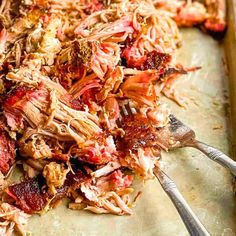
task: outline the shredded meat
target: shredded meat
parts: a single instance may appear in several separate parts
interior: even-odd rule
[[[101,178],[97,181],[96,186],[103,192],[113,191],[122,190],[128,187],[132,184],[133,178],[133,177],[129,175],[125,175],[119,170],[117,170],[106,176]]]
[[[93,140],[94,140],[92,144],[88,144],[88,145],[84,144],[84,148],[82,150],[77,148],[75,145],[75,147],[71,149],[71,154],[79,160],[88,163],[98,165],[105,164],[112,160],[116,158],[116,147],[112,136],[107,136],[106,134],[102,134],[100,135],[94,136]]]
[[[23,121],[23,117],[22,115],[15,107],[19,106],[20,107],[24,105],[25,101],[27,101],[27,96],[33,92],[32,90],[26,87],[19,87],[9,92],[6,96],[3,103],[3,107],[7,121],[8,125],[14,130],[17,129],[23,129],[24,126]]]
[[[24,236],[28,235],[27,234],[25,228],[25,226],[27,222],[30,215],[27,214],[23,212],[19,209],[7,203],[0,202],[0,221],[1,219],[0,228],[0,234],[3,235],[11,235],[14,229],[21,235]]]
[[[168,126],[170,110],[160,97],[164,95],[182,106],[186,106],[185,99],[175,88],[176,81],[186,74],[200,68],[196,66],[189,68],[178,63],[177,51],[181,44],[181,34],[178,27],[198,26],[214,32],[224,32],[226,25],[225,0],[186,1],[172,0],[55,0],[2,0],[0,4],[0,115],[0,166],[0,186],[8,202],[16,206],[5,205],[10,214],[12,208],[21,215],[17,207],[29,214],[39,213],[55,206],[57,201],[68,196],[70,200],[69,207],[73,209],[84,209],[96,213],[110,213],[119,215],[132,214],[130,197],[133,177],[126,174],[128,170],[144,179],[153,178],[153,169],[158,163],[162,150],[167,148],[158,138],[158,129]],[[15,169],[15,165],[19,165],[25,179],[20,179],[17,184],[10,184],[6,180]],[[4,215],[3,232],[11,234],[14,228],[18,223]],[[128,107],[133,114],[126,116],[124,107]],[[13,166],[16,152],[17,160]]]
[[[4,129],[4,125],[0,120],[0,170],[3,174],[7,174],[7,173],[11,167],[15,160],[15,142],[10,138],[8,134]]]

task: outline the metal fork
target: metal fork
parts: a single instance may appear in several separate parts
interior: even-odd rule
[[[166,150],[172,150],[178,148],[190,147],[195,148],[199,150],[204,153],[207,157],[221,165],[229,170],[236,176],[236,162],[219,150],[200,141],[196,140],[195,133],[192,129],[179,120],[172,114],[169,117],[169,122],[164,128],[159,128],[157,134],[157,139],[158,143],[162,145]],[[123,105],[123,112],[132,112],[136,113],[135,109],[130,107],[129,105],[125,105],[125,108]]]
[[[179,191],[176,185],[173,180],[164,173],[160,168],[156,167],[154,169],[154,173],[157,178],[163,189],[167,194],[175,206],[185,225],[190,235],[195,236],[205,236],[210,235],[206,229],[194,213],[182,195]]]
[[[163,144],[168,150],[172,150],[177,148],[190,147],[195,148],[199,150],[204,153],[207,157],[221,165],[226,168],[230,170],[232,174],[236,175],[236,162],[226,155],[219,150],[215,148],[197,140],[196,141],[196,136],[194,131],[182,122],[176,118],[172,113],[169,117],[169,121],[168,125],[160,129],[158,129],[157,136],[157,140]]]
[[[206,229],[191,209],[190,207],[182,195],[179,191],[176,185],[173,180],[164,173],[159,167],[155,166],[154,170],[154,174],[158,180],[161,185],[163,189],[167,194],[175,206],[186,227],[188,231],[191,236],[210,236],[210,235]],[[130,108],[128,105],[120,107],[122,108],[122,116],[126,116],[136,114],[136,110],[134,108]]]

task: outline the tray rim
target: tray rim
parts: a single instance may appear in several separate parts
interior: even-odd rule
[[[234,63],[234,59],[236,55],[236,5],[233,0],[227,0],[227,18],[228,26],[226,34],[224,40],[224,46],[227,65],[228,83],[229,90],[230,112],[230,139],[232,156],[235,160],[236,158],[236,64]]]
[[[236,160],[236,63],[234,63],[234,59],[236,55],[236,4],[235,0],[226,0],[227,4],[227,21],[228,25],[226,34],[223,41],[226,60],[226,65],[228,77],[229,99],[230,106],[229,123],[229,132],[230,140],[229,138],[230,146],[230,153],[233,159]],[[235,196],[236,194],[236,178],[235,176],[233,185]]]

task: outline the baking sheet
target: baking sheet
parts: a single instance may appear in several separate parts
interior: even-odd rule
[[[224,41],[226,58],[227,58],[227,65],[229,77],[229,86],[230,102],[231,106],[230,123],[230,135],[231,151],[231,155],[236,161],[236,68],[235,64],[236,46],[236,1],[234,0],[229,0],[227,1],[228,5],[228,20],[227,18],[228,26],[227,33]],[[236,177],[234,183],[234,189],[236,195]]]
[[[229,143],[227,131],[227,111],[229,107],[227,97],[227,80],[223,64],[223,48],[212,38],[196,29],[187,29],[182,31],[183,35],[183,45],[179,52],[179,61],[188,66],[202,66],[201,70],[183,77],[184,86],[180,83],[178,84],[179,90],[190,98],[190,102],[186,110],[177,106],[174,102],[168,101],[174,114],[196,131],[198,139],[218,148],[226,153],[229,153]],[[97,215],[83,211],[73,211],[66,208],[66,203],[42,216],[33,216],[29,223],[29,230],[36,236],[46,235],[49,236],[55,235],[60,236],[70,235],[77,236],[96,236],[100,235],[121,236],[158,235],[163,236],[168,235],[183,236],[188,234],[176,210],[166,195],[161,188],[158,182],[154,179],[144,184],[138,184],[143,193],[134,210],[134,215],[130,216]],[[212,235],[231,236],[236,235],[236,208],[233,197],[231,180],[232,178],[228,171],[217,164],[209,160],[202,154],[198,151],[190,148],[186,148],[163,154],[163,161],[164,169],[176,183],[186,199],[200,219]]]

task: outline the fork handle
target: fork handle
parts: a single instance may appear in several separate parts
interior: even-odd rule
[[[188,231],[191,236],[211,236],[194,213],[189,206],[177,188],[176,184],[162,171],[160,170],[154,170],[155,175],[159,181],[163,189],[167,194],[175,206],[185,225]]]
[[[232,173],[233,174],[236,176],[236,162],[234,161],[229,157],[222,152],[217,149],[202,142],[198,141],[196,141],[190,146],[196,148],[205,154],[212,160],[218,163],[224,167],[228,168]]]

